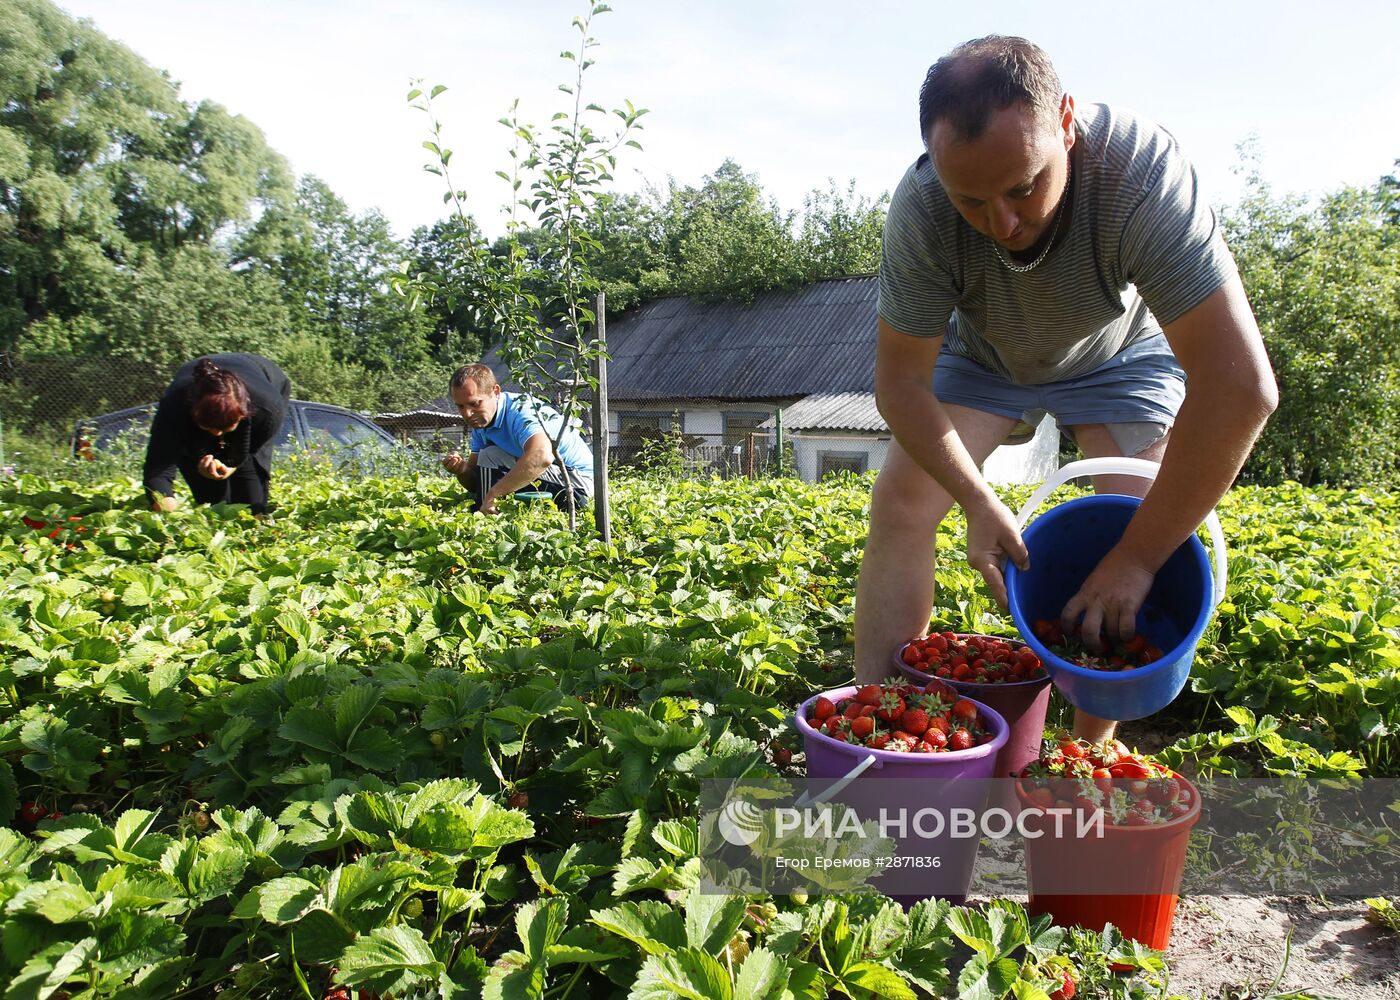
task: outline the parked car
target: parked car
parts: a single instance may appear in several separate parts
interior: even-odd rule
[[[275,452],[282,456],[298,451],[318,451],[337,457],[360,459],[389,454],[403,447],[398,440],[363,414],[330,404],[291,399],[288,415],[274,443]],[[97,453],[108,450],[120,439],[124,447],[144,452],[156,404],[152,403],[80,420],[75,429],[72,444],[74,456],[94,459]]]

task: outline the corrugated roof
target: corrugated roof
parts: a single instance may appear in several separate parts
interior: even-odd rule
[[[816,394],[810,395],[782,409],[782,421],[785,431],[843,431],[889,433],[887,425],[876,407],[874,393],[860,393]],[[775,426],[775,421],[771,418],[759,426],[769,430]]]
[[[873,275],[820,280],[796,290],[761,293],[750,305],[735,302],[699,303],[678,295],[656,299],[608,323],[608,362],[609,400],[706,400],[730,401],[794,399],[811,394],[869,393],[873,387],[877,277]],[[483,360],[502,376],[505,369],[494,351]]]

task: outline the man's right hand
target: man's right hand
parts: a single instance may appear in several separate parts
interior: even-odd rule
[[[176,510],[179,505],[178,499],[174,496],[165,496],[161,495],[153,498],[151,508],[153,512],[170,512]]]
[[[463,457],[459,452],[453,452],[443,459],[441,463],[442,467],[454,475],[460,477],[466,473],[468,468],[468,460]]]
[[[967,563],[981,573],[997,603],[1004,611],[1008,606],[1007,590],[1001,567],[1002,557],[1009,557],[1021,571],[1029,569],[1029,555],[1013,514],[995,495],[989,495],[981,506],[965,511],[967,522]]]

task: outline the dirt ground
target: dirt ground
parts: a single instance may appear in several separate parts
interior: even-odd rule
[[[1400,1000],[1400,936],[1365,920],[1366,904],[1353,900],[1322,901],[1303,897],[1272,897],[1204,896],[1181,900],[1167,955],[1171,992],[1205,1000],[1239,1000],[1300,991],[1341,1000]]]
[[[1170,995],[1199,1000],[1260,1000],[1297,993],[1335,1000],[1400,1000],[1400,935],[1365,920],[1366,904],[1356,900],[1323,901],[1306,897],[1199,896],[1180,900],[1173,927],[1171,942],[1166,953]],[[988,898],[976,894],[969,902],[984,903]],[[1004,897],[1026,903],[1026,897],[1010,894]]]

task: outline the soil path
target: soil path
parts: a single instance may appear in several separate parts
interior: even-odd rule
[[[1365,903],[1351,900],[1322,901],[1305,897],[1270,897],[1204,896],[1181,900],[1167,956],[1171,993],[1209,1000],[1223,1000],[1302,991],[1343,1000],[1400,1000],[1400,936],[1365,920]]]

